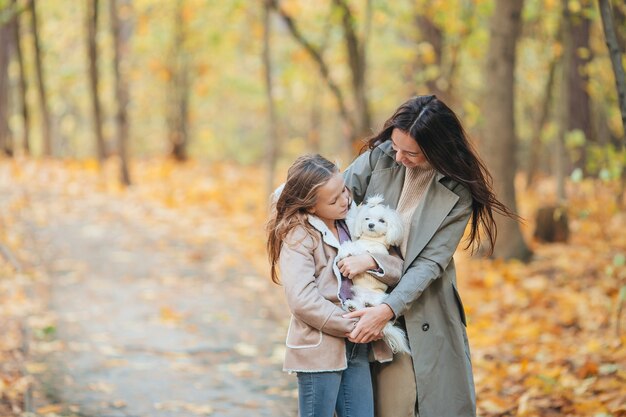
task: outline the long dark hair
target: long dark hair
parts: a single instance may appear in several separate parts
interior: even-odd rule
[[[492,255],[497,235],[497,227],[493,216],[494,212],[519,220],[519,216],[510,211],[506,206],[497,199],[493,191],[493,180],[485,165],[480,159],[475,149],[469,141],[460,121],[451,109],[434,95],[413,97],[402,104],[384,124],[380,132],[369,139],[364,149],[372,149],[391,139],[392,131],[396,128],[410,135],[418,144],[431,166],[442,174],[466,186],[470,191],[472,198],[471,230],[466,248],[472,247],[472,253],[478,248],[481,238],[481,227],[486,234],[489,242],[488,254]]]
[[[339,168],[327,159],[319,155],[305,155],[296,159],[288,171],[287,179],[279,196],[272,208],[270,218],[266,226],[268,236],[266,246],[271,268],[271,278],[274,283],[279,283],[277,267],[282,245],[288,233],[297,226],[302,226],[315,241],[318,237],[313,228],[309,224],[307,218],[308,210],[315,206],[319,188],[328,182],[333,175],[339,173]]]

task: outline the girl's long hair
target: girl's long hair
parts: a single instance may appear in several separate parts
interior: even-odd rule
[[[298,158],[289,169],[286,182],[276,201],[272,205],[270,217],[266,227],[268,236],[266,245],[271,269],[271,278],[273,282],[279,284],[278,271],[277,265],[282,245],[288,233],[297,226],[302,226],[315,241],[319,238],[307,219],[308,210],[316,204],[318,189],[326,183],[331,177],[339,172],[338,166],[319,155],[306,155]]]
[[[391,139],[391,133],[396,128],[410,135],[417,142],[431,166],[442,174],[466,186],[470,191],[472,198],[471,230],[466,248],[472,247],[472,253],[479,247],[481,236],[481,229],[485,232],[489,243],[488,255],[492,255],[497,235],[497,227],[493,216],[494,212],[516,219],[520,218],[497,199],[493,190],[493,178],[468,139],[459,119],[452,110],[435,96],[430,96],[416,96],[403,103],[384,124],[380,132],[369,139],[364,149],[372,149]]]

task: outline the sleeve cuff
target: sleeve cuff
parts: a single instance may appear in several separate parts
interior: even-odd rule
[[[403,312],[403,304],[400,299],[392,294],[391,294],[382,302],[390,307],[394,314],[394,322]]]
[[[385,276],[385,272],[381,265],[380,261],[374,256],[375,255],[370,253],[370,255],[373,259],[377,265],[377,268],[368,270],[366,272],[377,277],[383,277]]]

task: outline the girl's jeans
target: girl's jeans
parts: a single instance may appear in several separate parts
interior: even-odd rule
[[[374,417],[373,394],[368,356],[368,344],[356,344],[346,340],[346,352],[348,361],[347,370],[331,372],[301,372],[297,374],[299,393],[299,417],[333,417],[333,412],[337,412],[338,417]]]

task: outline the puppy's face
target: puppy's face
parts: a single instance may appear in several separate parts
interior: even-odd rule
[[[374,238],[386,235],[389,227],[389,222],[388,215],[389,209],[381,205],[379,205],[365,209],[361,216],[360,230],[361,230],[363,236],[374,237]]]

